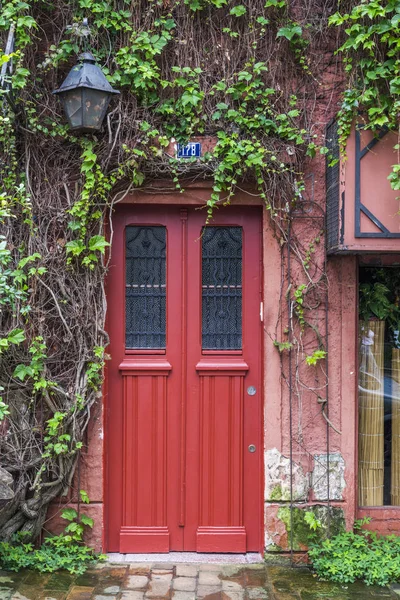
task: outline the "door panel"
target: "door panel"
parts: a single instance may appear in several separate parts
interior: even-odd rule
[[[199,522],[196,534],[196,550],[200,552],[214,551],[227,552],[246,552],[246,532],[243,520],[243,382],[246,371],[221,371],[221,365],[215,364],[215,370],[205,368],[198,363],[197,367],[200,378],[200,416],[199,423],[200,437],[199,460]]]
[[[111,359],[108,372],[107,423],[107,534],[107,550],[124,552],[166,552],[170,550],[209,552],[241,552],[260,549],[262,520],[261,484],[262,480],[261,341],[260,307],[261,214],[256,208],[227,208],[217,214],[211,226],[204,228],[204,211],[174,207],[127,207],[119,207],[114,222],[114,242],[108,283],[110,347]],[[246,393],[249,386],[256,388],[255,396]],[[257,450],[252,453],[247,449],[251,443]]]
[[[130,361],[119,366],[123,380],[123,410],[124,424],[123,470],[124,476],[122,498],[122,525],[120,533],[120,552],[147,552],[154,551],[169,552],[169,534],[167,522],[167,379],[171,367],[167,361],[159,359],[158,364],[149,360],[146,364]]]

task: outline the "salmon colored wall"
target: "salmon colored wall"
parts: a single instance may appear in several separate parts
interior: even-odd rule
[[[54,502],[50,507],[44,527],[44,532],[61,533],[66,526],[67,522],[61,518],[62,511],[67,505],[86,514],[94,520],[93,530],[88,529],[85,535],[85,541],[99,552],[104,548],[103,540],[104,534],[104,506],[103,502],[104,474],[104,451],[103,406],[100,400],[97,405],[92,407],[91,419],[88,427],[86,440],[81,455],[80,466],[77,470],[68,498],[60,498],[58,502]],[[79,508],[77,500],[80,490],[86,490],[90,500],[90,505],[80,503]]]
[[[346,523],[348,527],[352,526],[356,513],[356,476],[357,442],[356,434],[357,422],[357,362],[357,257],[331,257],[328,263],[329,295],[329,403],[331,408],[330,413],[342,434],[335,440],[345,462],[345,474],[346,486],[344,492],[345,511]]]

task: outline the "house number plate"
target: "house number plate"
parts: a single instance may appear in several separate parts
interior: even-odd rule
[[[254,396],[256,393],[256,388],[253,386],[251,386],[247,388],[247,392],[249,396]]]
[[[190,142],[187,144],[183,144],[177,143],[177,158],[180,159],[198,158],[201,157],[201,143],[197,142]]]

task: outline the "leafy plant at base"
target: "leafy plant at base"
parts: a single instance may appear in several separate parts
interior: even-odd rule
[[[75,509],[69,508],[65,508],[61,514],[62,518],[68,520],[69,522],[65,529],[65,533],[64,537],[65,541],[69,542],[74,541],[82,541],[85,526],[93,528],[94,520],[84,513],[79,515]]]
[[[308,553],[313,569],[320,579],[341,583],[352,583],[358,580],[362,580],[368,585],[377,585],[384,586],[394,582],[400,581],[400,537],[395,535],[380,536],[376,533],[362,529],[363,525],[369,524],[371,518],[367,518],[355,522],[354,531],[344,532],[320,542],[314,541],[311,545]]]
[[[12,542],[0,542],[0,567],[6,570],[17,571],[24,569],[30,569],[49,573],[61,570],[66,570],[73,574],[82,574],[92,565],[105,558],[104,556],[95,552],[90,548],[84,545],[82,541],[85,526],[93,528],[93,520],[83,513],[78,518],[78,513],[73,509],[68,508],[63,510],[61,516],[69,522],[64,532],[57,536],[47,537],[38,549],[24,539],[29,536],[22,531],[15,535]],[[87,494],[81,490],[82,497],[87,499]]]
[[[13,571],[18,571],[22,569],[30,569],[45,573],[49,573],[61,570],[66,570],[73,574],[82,574],[91,566],[103,559],[102,555],[97,554],[90,548],[86,546],[68,541],[62,535],[46,539],[39,549],[35,549],[31,543],[24,543],[18,538],[13,542],[0,542],[0,564],[3,569]]]

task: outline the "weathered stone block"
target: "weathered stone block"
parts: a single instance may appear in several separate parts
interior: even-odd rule
[[[279,501],[286,501],[290,500],[290,483],[291,479],[290,474],[290,459],[284,456],[275,448],[265,451],[265,500],[270,502]],[[310,488],[309,479],[308,474],[305,474],[301,466],[293,462],[292,465],[292,478],[293,500],[298,502],[307,500]]]
[[[199,573],[199,584],[202,585],[209,586],[220,585],[221,581],[218,575],[214,572],[209,572],[205,571]]]
[[[192,592],[195,590],[196,586],[196,580],[195,578],[185,577],[178,577],[174,579],[173,584],[173,589],[179,591],[183,591]]]
[[[314,469],[312,475],[312,486],[314,493],[315,499],[321,501],[328,500],[328,465],[329,467],[329,500],[343,500],[343,491],[346,485],[344,474],[345,472],[345,465],[344,460],[340,453],[334,453],[329,455],[329,462],[327,454],[314,455]]]
[[[176,576],[179,577],[196,577],[198,573],[198,567],[195,565],[177,565],[176,570]]]
[[[143,575],[133,575],[129,576],[126,584],[125,584],[127,589],[131,589],[136,590],[144,589],[147,585],[149,581],[148,577]]]

